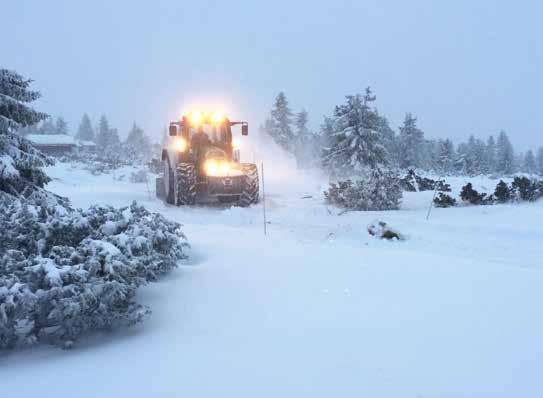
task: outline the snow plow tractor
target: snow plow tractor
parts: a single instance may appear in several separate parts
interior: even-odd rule
[[[246,207],[259,201],[259,178],[257,166],[251,163],[241,163],[239,147],[232,136],[232,127],[240,124],[242,137],[248,135],[248,122],[232,122],[221,113],[209,113],[191,112],[179,121],[170,123],[168,139],[161,156],[163,172],[156,180],[156,191],[158,196],[168,203],[179,206],[213,203],[230,203],[237,206]]]

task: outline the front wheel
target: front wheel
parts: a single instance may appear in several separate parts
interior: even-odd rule
[[[243,183],[243,188],[238,202],[238,206],[243,207],[247,207],[253,204],[258,203],[259,199],[259,176],[257,166],[254,164],[242,164],[242,168],[245,175]]]
[[[197,183],[196,168],[194,164],[190,163],[179,163],[176,169],[177,206],[186,205],[192,205],[196,203],[197,191]]]

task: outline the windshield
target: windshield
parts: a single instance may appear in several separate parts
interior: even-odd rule
[[[191,142],[196,142],[201,143],[206,142],[210,145],[221,145],[226,143],[228,139],[227,134],[227,130],[224,124],[220,125],[210,124],[201,124],[197,126],[191,126],[189,129],[189,138]]]

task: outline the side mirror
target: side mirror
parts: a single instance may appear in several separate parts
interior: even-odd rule
[[[177,136],[178,130],[177,125],[175,125],[171,124],[169,127],[169,136]]]
[[[249,132],[248,129],[248,123],[243,123],[241,127],[241,133],[243,136],[247,136]]]

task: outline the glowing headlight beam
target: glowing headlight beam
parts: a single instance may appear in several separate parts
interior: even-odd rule
[[[203,118],[202,113],[197,111],[192,111],[190,114],[190,119],[192,123],[197,124],[201,123]]]
[[[220,123],[224,118],[224,114],[221,112],[217,111],[212,114],[212,119],[213,123]]]
[[[180,152],[184,152],[187,148],[187,141],[182,137],[176,137],[175,142],[174,140],[175,148]]]
[[[230,163],[224,160],[219,160],[211,159],[206,162],[204,166],[206,175],[213,177],[218,177],[227,176],[231,168]]]

